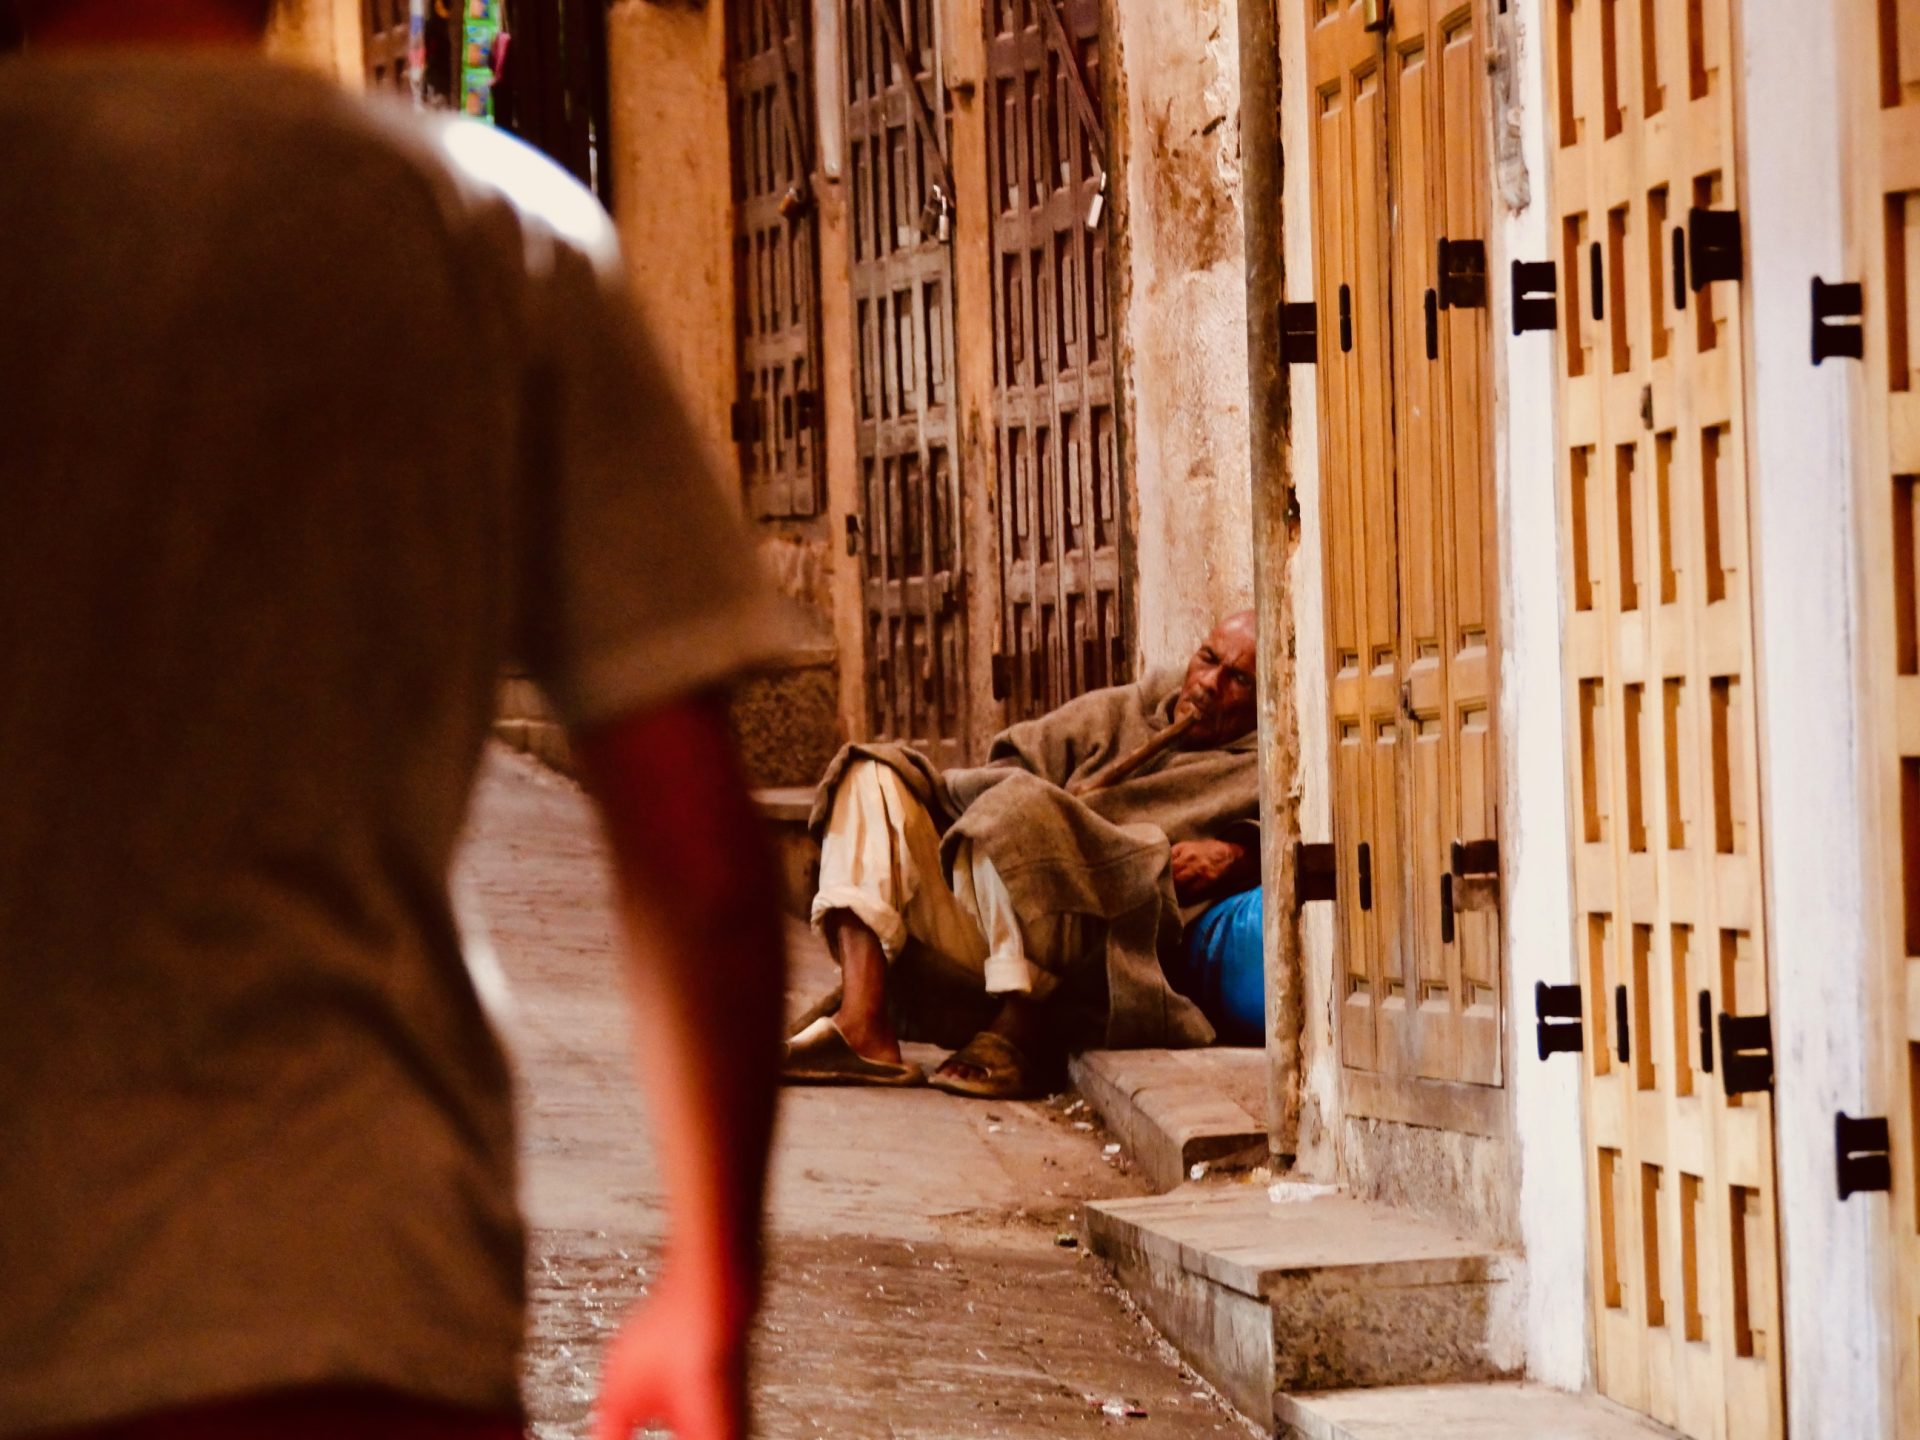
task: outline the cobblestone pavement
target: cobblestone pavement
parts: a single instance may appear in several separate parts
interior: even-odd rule
[[[1072,1242],[1084,1200],[1140,1191],[1073,1100],[984,1105],[926,1091],[789,1090],[784,1101],[773,1185],[769,1296],[756,1345],[756,1434],[775,1440],[826,1435],[852,1440],[1030,1440],[1129,1433],[1145,1437],[1243,1436],[1254,1432],[1211,1395],[1133,1313],[1097,1263]],[[536,1440],[585,1436],[598,1348],[656,1267],[660,1185],[647,1152],[643,1109],[630,1073],[625,1014],[604,864],[587,806],[573,786],[515,754],[491,755],[460,875],[487,928],[510,990],[507,1027],[522,1079],[524,1200],[533,1230],[526,1392]],[[826,989],[832,964],[804,927],[793,927],[792,1003]]]

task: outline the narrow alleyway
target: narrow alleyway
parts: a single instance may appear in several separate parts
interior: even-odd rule
[[[1068,1243],[1084,1200],[1138,1192],[1073,1101],[981,1105],[930,1092],[788,1091],[783,1116],[771,1214],[771,1287],[756,1360],[757,1434],[773,1440],[824,1435],[856,1440],[1064,1437],[1128,1432],[1160,1438],[1251,1434],[1128,1309],[1097,1263]],[[462,869],[484,911],[512,996],[512,1040],[523,1081],[524,1198],[534,1231],[527,1390],[536,1440],[585,1435],[599,1345],[652,1273],[658,1251],[660,1182],[651,1165],[629,1055],[609,894],[589,810],[576,788],[516,754],[490,756]],[[818,942],[796,925],[793,997],[820,993],[832,968]]]

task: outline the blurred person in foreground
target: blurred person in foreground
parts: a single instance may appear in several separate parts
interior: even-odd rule
[[[524,1278],[508,1068],[462,959],[445,887],[505,660],[525,661],[569,723],[609,837],[629,925],[634,1028],[669,1196],[662,1272],[604,1357],[597,1434],[612,1440],[655,1418],[686,1440],[732,1440],[745,1433],[745,1335],[758,1299],[761,1199],[775,1092],[783,961],[773,873],[729,744],[717,687],[767,649],[766,609],[736,527],[629,309],[610,223],[585,190],[518,142],[468,122],[430,124],[259,58],[266,0],[35,0],[23,13],[27,49],[0,67],[0,656],[0,1435],[151,1437],[518,1436]]]

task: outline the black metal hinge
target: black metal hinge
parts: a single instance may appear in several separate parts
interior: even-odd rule
[[[1629,1063],[1631,1058],[1631,1048],[1628,991],[1625,984],[1616,984],[1614,991],[1614,1028],[1615,1050],[1618,1062],[1623,1065]]]
[[[1358,899],[1361,911],[1371,911],[1373,896],[1372,870],[1370,845],[1366,842],[1359,842],[1356,855]]]
[[[1298,364],[1311,365],[1317,363],[1317,305],[1313,302],[1283,302],[1280,308],[1280,339],[1282,364],[1291,365]]]
[[[1889,1191],[1892,1186],[1889,1125],[1885,1117],[1853,1117],[1838,1111],[1835,1118],[1836,1175],[1839,1198],[1843,1201],[1856,1193]]]
[[[845,544],[845,553],[850,557],[858,555],[860,547],[860,538],[862,531],[862,520],[858,514],[850,512],[844,516]]]
[[[1003,653],[996,652],[991,657],[990,668],[992,697],[996,700],[1005,700],[1011,692],[1013,685],[1013,657]]]
[[[1739,281],[1743,274],[1743,253],[1739,212],[1735,210],[1715,210],[1692,206],[1688,219],[1688,254],[1689,284],[1696,293],[1715,281]]]
[[[1722,1012],[1718,1016],[1718,1048],[1725,1093],[1729,1096],[1747,1093],[1769,1092],[1773,1089],[1774,1059],[1769,1015],[1737,1016]]]
[[[1712,1073],[1715,1069],[1712,995],[1709,989],[1700,989],[1697,999],[1698,1022],[1701,1068],[1704,1073]]]
[[[752,399],[742,399],[732,403],[729,414],[731,439],[737,443],[748,443],[760,439],[762,434],[761,410],[758,402]]]
[[[1424,294],[1425,348],[1427,359],[1431,361],[1439,359],[1438,304],[1437,291],[1429,286]]]
[[[803,431],[815,428],[819,422],[820,414],[818,391],[808,388],[797,390],[794,394],[794,423],[797,429]]]
[[[1296,903],[1300,904],[1335,900],[1337,893],[1337,851],[1332,843],[1301,843],[1294,846]]]
[[[1516,336],[1527,332],[1555,330],[1557,321],[1557,275],[1553,261],[1534,262],[1515,260],[1511,264],[1512,308],[1512,329]]]
[[[1862,286],[1856,282],[1827,283],[1816,276],[1812,281],[1812,358],[1816,366],[1828,358],[1862,359],[1864,354],[1864,336],[1861,322],[1864,306]]]
[[[1604,276],[1602,251],[1598,241],[1589,245],[1589,311],[1592,321],[1599,322],[1605,319]]]
[[[1480,240],[1452,240],[1441,237],[1437,243],[1436,271],[1437,275],[1438,307],[1443,310],[1484,308],[1487,303],[1487,264],[1485,242]]]
[[[1343,283],[1338,289],[1338,315],[1340,346],[1342,353],[1351,352],[1353,345],[1352,310],[1350,285]]]
[[[1578,984],[1553,985],[1538,981],[1535,988],[1536,1008],[1536,1039],[1539,1058],[1544,1061],[1554,1054],[1578,1052],[1584,1048],[1584,1033],[1581,1015],[1581,994]]]

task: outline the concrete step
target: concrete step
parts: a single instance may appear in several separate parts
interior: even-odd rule
[[[1514,1259],[1453,1230],[1384,1206],[1288,1182],[1268,1185],[1191,1185],[1165,1195],[1100,1202],[1086,1207],[1089,1247],[1109,1262],[1142,1309],[1183,1356],[1248,1415],[1265,1418],[1281,1393],[1495,1379],[1519,1368],[1519,1324],[1509,1279]]]
[[[1068,1068],[1072,1082],[1130,1154],[1138,1171],[1156,1191],[1166,1192],[1192,1179],[1197,1164],[1213,1175],[1263,1164],[1268,1154],[1266,1128],[1249,1109],[1264,1113],[1267,1061],[1263,1050],[1222,1047],[1202,1050],[1145,1050],[1089,1051],[1073,1057]]]
[[[1274,1415],[1278,1440],[1680,1440],[1676,1432],[1594,1395],[1574,1395],[1523,1382],[1437,1386],[1400,1386],[1380,1389],[1276,1397]]]

